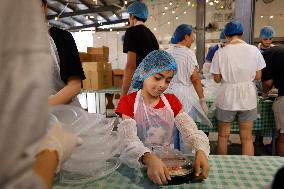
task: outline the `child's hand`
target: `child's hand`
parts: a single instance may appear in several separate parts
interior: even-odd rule
[[[194,172],[196,179],[203,180],[201,179],[206,179],[208,176],[210,167],[209,169],[209,163],[205,153],[201,150],[198,150],[196,153],[194,167]],[[200,174],[200,168],[202,168],[202,172]]]
[[[144,154],[143,162],[147,165],[147,174],[150,180],[151,180],[156,184],[161,185],[169,183],[167,181],[167,180],[171,180],[168,169],[167,168],[163,162],[155,155],[150,153],[145,153],[147,154]]]

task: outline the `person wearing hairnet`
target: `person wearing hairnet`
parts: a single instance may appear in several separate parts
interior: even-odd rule
[[[50,96],[48,100],[49,105],[70,104],[81,107],[77,96],[80,92],[82,87],[82,82],[85,78],[84,72],[81,64],[78,51],[74,40],[71,33],[67,31],[54,27],[48,27],[49,34],[49,38],[51,49],[51,53],[53,58],[52,75],[52,87],[50,91]],[[42,0],[42,7],[44,10],[46,16],[47,14],[47,0]]]
[[[211,78],[211,74],[209,73],[210,71],[211,63],[215,53],[218,49],[224,47],[226,44],[226,40],[225,35],[223,30],[220,34],[219,38],[220,42],[217,44],[213,46],[209,47],[209,49],[207,55],[205,59],[205,63],[203,65],[202,72],[204,77],[207,78]]]
[[[152,51],[159,49],[159,45],[155,36],[144,24],[148,17],[148,10],[147,6],[142,2],[136,1],[129,5],[127,11],[129,13],[129,17],[130,27],[126,31],[123,46],[123,52],[127,54],[127,62],[125,68],[123,81],[121,95],[122,96],[126,95],[130,89],[129,89],[131,84],[131,80],[136,68],[138,67],[140,63],[147,54]]]
[[[267,49],[271,47],[276,46],[272,44],[273,37],[275,36],[275,31],[273,27],[271,26],[263,26],[265,27],[261,28],[259,36],[260,40],[260,43],[258,45],[259,50],[262,52],[263,52]]]
[[[176,29],[172,37],[171,42],[173,45],[166,51],[173,56],[177,64],[177,74],[173,78],[169,90],[170,91],[175,94],[183,105],[183,110],[187,113],[192,117],[195,122],[201,122],[204,124],[211,125],[211,123],[207,117],[208,109],[205,99],[199,75],[199,69],[195,54],[190,48],[193,41],[194,35],[192,30],[192,26],[187,24],[180,24]],[[180,138],[180,142],[175,140],[177,146],[180,145],[180,150],[183,151],[185,150],[183,144],[182,139],[179,135],[179,133],[175,134],[176,140]]]
[[[177,72],[177,66],[175,60],[170,54],[165,51],[159,50],[154,50],[145,57],[136,70],[132,79],[131,86],[139,91],[128,94],[121,98],[116,109],[116,113],[124,119],[118,126],[118,131],[124,138],[120,159],[129,166],[138,168],[142,166],[143,164],[147,166],[147,173],[149,178],[155,183],[159,185],[166,184],[170,178],[168,170],[163,163],[151,150],[159,149],[163,148],[167,149],[172,143],[173,128],[175,123],[182,136],[186,145],[192,145],[196,151],[194,168],[196,179],[202,179],[207,178],[209,169],[208,158],[210,150],[208,137],[201,131],[197,127],[195,123],[189,115],[183,111],[181,103],[174,94],[163,94],[168,87],[172,79]],[[200,168],[202,168],[202,172],[200,174]]]
[[[48,91],[51,81],[50,74],[52,62],[48,40],[48,35],[39,0],[20,0],[15,3],[9,0],[0,0],[0,27],[1,31],[0,36],[1,40],[0,47],[0,98],[0,150],[1,154],[0,159],[0,189],[38,189],[51,188],[52,178],[56,170],[59,170],[60,164],[68,158],[72,150],[80,141],[77,137],[62,130],[59,125],[54,125],[46,135],[48,108]]]
[[[252,139],[252,132],[253,122],[257,117],[257,97],[256,88],[253,82],[255,80],[260,80],[261,76],[261,70],[266,66],[263,58],[259,50],[254,46],[248,44],[242,40],[243,30],[243,25],[237,20],[233,20],[228,23],[225,26],[224,32],[227,39],[228,43],[225,47],[218,50],[215,54],[212,61],[210,71],[213,74],[215,82],[221,82],[221,86],[214,103],[216,110],[216,117],[218,121],[218,144],[217,148],[218,154],[227,154],[227,144],[230,133],[232,123],[236,116],[238,117],[239,128],[240,132],[240,137],[242,145],[242,155],[254,155],[254,149]]]

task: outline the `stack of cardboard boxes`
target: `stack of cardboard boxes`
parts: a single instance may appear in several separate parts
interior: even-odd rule
[[[83,88],[87,90],[96,90],[113,87],[112,86],[112,67],[110,63],[109,62],[109,48],[104,46],[100,48],[87,47],[87,53],[80,53],[80,57],[82,64],[82,65],[86,78],[83,82]]]

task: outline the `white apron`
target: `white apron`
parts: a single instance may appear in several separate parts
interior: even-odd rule
[[[172,82],[170,87],[169,92],[171,92],[177,96],[181,103],[185,112],[188,113],[191,118],[196,122],[198,122],[209,126],[212,127],[212,123],[211,122],[206,115],[203,110],[199,102],[199,98],[194,88],[193,84],[187,86],[180,83],[178,83]]]
[[[134,106],[134,118],[137,124],[138,138],[143,142],[145,146],[152,150],[156,148],[165,147],[165,148],[170,147],[172,143],[172,139],[174,122],[174,114],[171,108],[169,103],[164,94],[161,94],[161,99],[165,105],[163,108],[156,109],[152,107],[148,107],[144,104],[142,95],[140,89],[137,93]]]
[[[50,35],[49,36],[49,40],[51,49],[51,53],[53,60],[53,64],[54,62],[52,69],[52,85],[50,93],[50,95],[54,95],[58,92],[63,88],[65,87],[65,83],[62,80],[60,74],[60,67],[59,63],[60,61],[57,49],[55,44],[54,41]],[[77,97],[75,97],[70,104],[71,105],[73,105],[81,107],[79,101]]]

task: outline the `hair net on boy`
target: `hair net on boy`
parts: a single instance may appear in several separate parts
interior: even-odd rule
[[[142,19],[147,20],[148,16],[148,9],[145,3],[144,3],[137,1],[135,2],[134,2],[130,5],[128,6],[127,11],[128,13],[133,15],[137,17],[137,18],[141,18]]]
[[[240,21],[236,20],[233,20],[231,21],[225,25],[224,33],[225,35],[229,35],[242,34],[244,30],[243,27],[242,23]]]
[[[259,37],[263,39],[269,39],[274,37],[275,32],[272,26],[264,26],[260,31],[260,35]]]
[[[177,44],[179,42],[183,40],[185,35],[193,33],[192,32],[192,26],[187,24],[182,24],[178,26],[175,31],[171,39],[171,43],[173,44]]]
[[[173,70],[175,75],[177,71],[177,67],[175,59],[168,53],[166,51],[160,50],[155,50],[151,52],[142,60],[142,61],[139,65],[134,74],[132,80],[131,84],[132,88],[137,89],[142,89],[144,80],[150,76],[163,71],[169,70]]]

